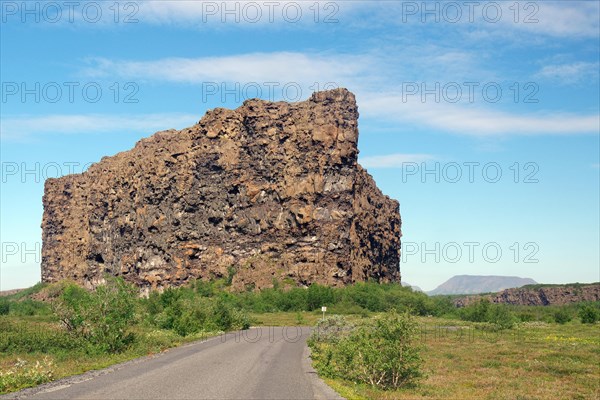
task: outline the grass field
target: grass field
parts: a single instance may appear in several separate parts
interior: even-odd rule
[[[327,383],[348,399],[550,399],[600,399],[600,328],[598,324],[586,325],[576,322],[563,325],[539,323],[524,323],[511,330],[493,332],[474,328],[477,324],[434,318],[418,318],[422,328],[421,341],[426,376],[417,386],[394,391],[382,391],[344,381],[327,379]]]

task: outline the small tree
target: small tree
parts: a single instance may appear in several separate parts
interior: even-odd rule
[[[488,322],[488,312],[490,308],[490,304],[489,300],[485,299],[481,299],[476,303],[472,304],[465,307],[461,310],[461,315],[462,319],[475,322]]]
[[[513,327],[516,319],[513,313],[504,305],[497,304],[489,307],[487,314],[487,321],[491,323],[495,324],[502,329],[509,329]]]
[[[136,290],[121,278],[107,277],[105,284],[97,287],[94,292],[89,292],[73,284],[67,285],[58,299],[54,304],[54,310],[67,330],[85,339],[97,349],[108,352],[119,352],[133,340],[133,334],[126,332],[135,317],[136,297]]]
[[[311,284],[308,289],[307,298],[307,311],[312,311],[320,308],[320,307],[333,304],[334,300],[334,293],[332,287],[322,286],[318,284]]]
[[[591,324],[595,323],[600,319],[600,315],[599,311],[595,308],[589,305],[584,305],[584,306],[580,308],[579,313],[578,313],[582,323],[586,323]]]
[[[555,311],[553,317],[554,317],[554,321],[559,324],[564,324],[570,321],[571,321],[572,317],[571,316],[567,311],[563,309],[558,309],[560,310]]]
[[[362,324],[348,331],[347,326],[343,321],[330,319],[319,324],[320,331],[318,335],[313,334],[309,342],[312,348],[317,367],[321,373],[333,377],[337,377],[359,383],[365,383],[383,389],[397,388],[412,383],[422,375],[421,369],[422,361],[417,344],[418,325],[408,313],[399,314],[394,310],[381,317],[369,323]]]

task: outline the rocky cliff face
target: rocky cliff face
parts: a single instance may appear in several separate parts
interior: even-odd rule
[[[483,298],[487,299],[493,303],[517,305],[542,306],[549,305],[561,305],[571,303],[586,301],[600,301],[600,284],[594,284],[566,285],[560,285],[536,287],[530,287],[507,289],[498,293],[487,295],[475,296],[471,296],[455,299],[455,306],[462,307],[476,302]]]
[[[306,286],[314,282],[336,286],[372,279],[382,282],[399,281],[400,218],[398,202],[382,195],[371,176],[357,164],[358,112],[353,94],[344,89],[315,93],[308,101],[293,103],[248,100],[236,110],[218,109],[210,111],[195,125],[187,129],[160,132],[138,142],[133,149],[103,159],[83,173],[45,181],[42,263],[42,281],[50,282],[68,278],[92,287],[102,281],[105,274],[119,275],[145,289],[178,285],[195,278],[230,277],[234,289],[270,287],[275,280]]]

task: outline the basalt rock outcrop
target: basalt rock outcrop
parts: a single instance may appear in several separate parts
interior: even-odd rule
[[[543,285],[508,289],[493,294],[474,296],[468,296],[455,299],[454,303],[457,307],[461,307],[478,302],[482,299],[486,299],[492,303],[516,305],[536,306],[557,305],[562,305],[571,303],[600,301],[600,283],[593,283],[591,284]]]
[[[298,286],[316,283],[339,286],[359,281],[399,282],[400,219],[398,202],[383,195],[370,175],[357,163],[358,111],[354,95],[344,88],[315,93],[308,101],[294,103],[248,100],[235,110],[218,108],[208,112],[196,125],[186,129],[159,132],[138,142],[133,149],[103,159],[83,173],[46,180],[44,198],[42,265],[42,279],[45,283],[69,278],[89,287],[99,284],[107,274],[118,275],[146,290],[180,285],[192,279],[228,278],[236,290],[271,287],[276,281]]]

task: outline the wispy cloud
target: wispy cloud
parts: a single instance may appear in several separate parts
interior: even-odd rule
[[[359,163],[366,168],[402,168],[405,163],[419,163],[436,159],[435,155],[427,154],[408,154],[396,153],[394,154],[361,157],[359,157]]]
[[[333,2],[329,0],[299,1],[292,1],[288,0],[276,1],[239,0],[226,2],[220,1],[203,1],[169,0],[158,1],[148,0],[141,0],[135,3],[139,6],[139,20],[144,23],[176,26],[180,28],[197,29],[236,27],[234,28],[274,27],[284,25],[288,27],[298,27],[326,23],[332,24],[346,22],[353,16],[355,10],[368,10],[367,1]]]
[[[557,37],[568,37],[575,38],[580,37],[597,38],[600,27],[600,20],[597,18],[600,11],[600,3],[593,1],[558,1],[554,2],[533,2],[525,4],[532,4],[534,8],[525,9],[519,14],[523,17],[537,8],[540,10],[534,16],[539,22],[514,24],[519,28],[533,32],[545,34]],[[509,7],[509,2],[504,6]]]
[[[93,114],[69,115],[62,114],[58,115],[30,116],[26,115],[14,116],[8,116],[0,121],[0,136],[3,141],[14,141],[27,140],[49,134],[87,134],[110,133],[144,133],[153,132],[170,128],[182,128],[194,124],[199,117],[195,115],[172,113],[174,114],[151,114],[122,116]]]
[[[111,60],[100,58],[88,60],[91,65],[82,71],[87,75],[93,77],[116,76],[139,79],[197,84],[209,82],[257,82],[262,83],[269,82],[288,83],[293,82],[310,85],[316,82],[334,82],[340,84],[344,81],[365,74],[374,67],[374,60],[370,61],[370,57],[365,55],[342,55],[308,54],[293,52],[276,52],[272,53],[253,53],[229,56],[190,58],[167,58],[150,61]]]
[[[457,2],[446,12],[446,2],[432,0],[428,6],[421,2],[409,1],[375,3],[368,1],[335,1],[323,0],[306,2],[302,1],[264,1],[242,0],[227,2],[171,0],[161,1],[141,0],[135,3],[139,6],[138,17],[141,23],[168,25],[184,29],[246,28],[274,26],[301,27],[323,23],[329,15],[331,20],[360,29],[371,29],[380,25],[394,23],[414,27],[420,26],[430,28],[442,27],[445,31],[467,27],[481,31],[525,31],[542,36],[561,37],[597,37],[599,24],[598,17],[598,2],[588,1],[525,2],[521,3],[507,2],[494,3],[495,7],[484,7],[485,3],[471,3]],[[458,6],[462,18],[455,22],[453,13]],[[501,18],[496,21],[496,8],[500,9]],[[437,8],[437,15],[430,11]]]
[[[282,85],[292,82],[298,83],[308,93],[315,82],[322,83],[331,82],[339,86],[351,88],[357,95],[363,117],[406,122],[432,127],[447,132],[475,136],[514,135],[560,135],[598,133],[598,115],[566,113],[556,109],[534,113],[517,113],[497,110],[490,106],[475,107],[471,104],[428,101],[423,103],[419,95],[404,99],[400,91],[390,92],[389,87],[400,87],[401,83],[394,69],[389,68],[390,60],[374,54],[342,55],[279,52],[274,53],[256,53],[215,57],[193,58],[172,58],[149,61],[138,61],[97,59],[91,60],[85,73],[91,76],[118,76],[123,78],[200,84],[208,82],[239,82],[243,84],[254,82],[276,82]],[[440,59],[453,61],[470,59],[466,55],[459,53],[449,53],[445,56],[423,58],[422,70],[430,70],[432,65],[439,65]]]
[[[574,62],[575,63],[549,65],[544,66],[536,75],[536,77],[551,79],[567,84],[572,83],[592,81],[598,81],[600,63],[582,62]]]
[[[493,136],[534,135],[562,135],[585,134],[598,134],[600,116],[555,112],[548,112],[528,114],[527,113],[517,114],[483,108],[478,108],[434,102],[424,103],[418,100],[405,101],[400,95],[391,94],[365,97],[361,104],[361,109],[373,117],[380,117],[398,121],[415,123],[458,134],[480,137]]]

